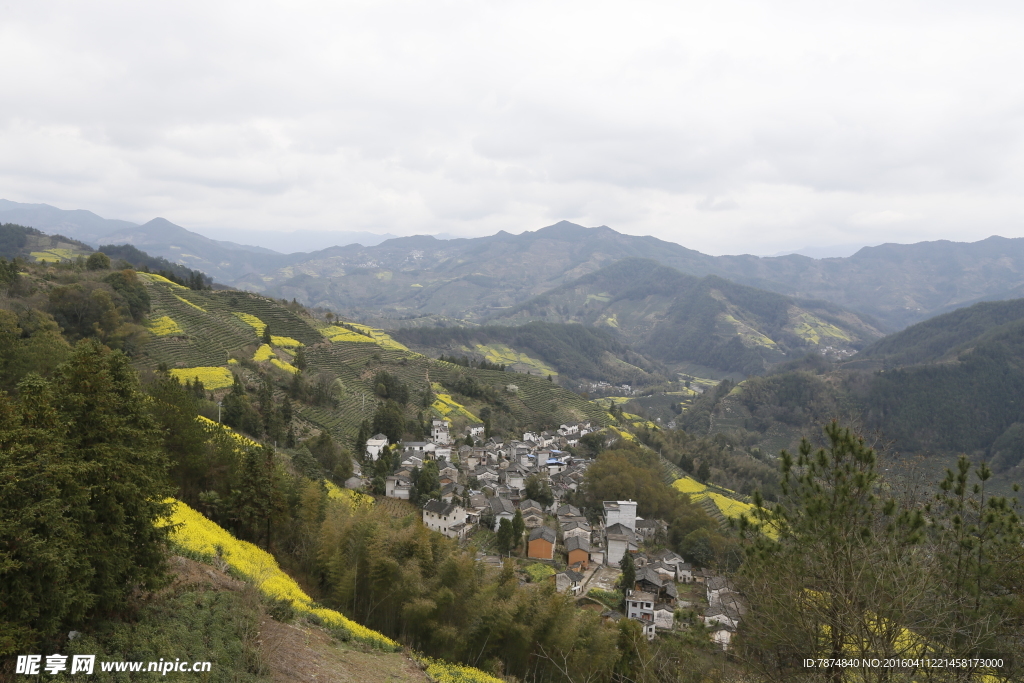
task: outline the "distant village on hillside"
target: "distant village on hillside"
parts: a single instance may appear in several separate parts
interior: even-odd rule
[[[625,614],[615,609],[602,609],[602,617],[609,620],[634,619],[642,624],[644,635],[653,640],[658,632],[687,627],[688,623],[699,622],[710,630],[713,642],[727,650],[746,608],[742,598],[729,581],[663,547],[668,530],[665,521],[637,517],[637,501],[604,501],[601,518],[591,521],[565,500],[581,489],[590,460],[577,457],[565,449],[577,446],[581,437],[596,431],[590,422],[562,423],[556,430],[525,433],[520,441],[486,438],[483,423],[468,424],[463,435],[453,439],[448,420],[434,418],[427,441],[391,443],[385,434],[376,434],[365,442],[364,462],[376,462],[386,450],[400,458],[398,470],[386,479],[385,496],[402,500],[412,500],[416,474],[430,460],[437,466],[440,496],[422,504],[422,522],[427,528],[463,543],[481,529],[496,533],[519,516],[525,533],[525,559],[551,567],[549,577],[559,592],[568,592],[582,602],[602,603],[587,596],[591,590],[607,593],[624,588]],[[547,504],[528,498],[527,485],[529,479],[542,484]],[[357,489],[367,485],[357,464],[356,474],[345,483],[348,488]],[[500,568],[502,556],[480,552],[477,560]],[[622,569],[629,563],[635,576],[632,587],[622,587]]]

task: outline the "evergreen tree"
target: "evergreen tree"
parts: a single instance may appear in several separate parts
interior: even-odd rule
[[[273,345],[272,337],[269,326],[269,324],[264,326],[262,337],[263,343],[269,345]]]
[[[302,347],[299,347],[296,352],[294,358],[294,364],[300,371],[304,371],[307,367],[307,362],[304,350]]]
[[[624,591],[634,590],[636,578],[635,564],[631,553],[626,551],[620,561],[621,581],[621,585]]]
[[[90,590],[104,609],[115,610],[124,604],[133,585],[156,586],[162,580],[165,566],[164,545],[168,527],[155,523],[168,515],[169,507],[164,501],[172,492],[167,483],[168,461],[160,448],[161,434],[146,409],[147,399],[139,390],[135,373],[124,353],[111,351],[94,340],[79,342],[71,359],[57,370],[53,384],[61,419],[70,425],[66,439],[68,450],[85,468],[78,484],[89,491],[90,503],[80,516],[84,536],[82,550],[93,568]]]
[[[523,542],[523,537],[525,530],[525,523],[520,510],[517,508],[512,521],[512,548],[515,549]]]
[[[919,640],[906,638],[904,629],[915,625],[929,602],[930,582],[921,562],[927,559],[921,548],[925,523],[920,509],[902,509],[894,499],[883,503],[874,453],[860,437],[832,422],[825,429],[829,446],[816,450],[804,439],[797,458],[781,452],[782,499],[769,509],[757,494],[752,521],[742,517],[740,527],[752,536],[740,583],[752,607],[745,620],[754,662],[762,665],[770,660],[769,653],[781,651],[806,653],[806,657],[845,658],[921,656]],[[862,669],[856,671],[837,667],[822,672],[828,681],[846,680],[850,675],[878,681],[887,673]]]
[[[507,555],[511,550],[515,535],[511,521],[506,518],[502,518],[499,523],[499,527],[496,536],[496,547],[500,554]]]

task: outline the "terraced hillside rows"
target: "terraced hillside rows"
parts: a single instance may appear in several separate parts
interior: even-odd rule
[[[153,333],[136,361],[138,366],[153,369],[163,362],[182,377],[213,372],[219,368],[238,371],[240,363],[256,362],[270,372],[279,372],[282,384],[295,369],[292,362],[296,344],[303,345],[307,366],[304,374],[309,382],[332,379],[335,405],[295,404],[296,417],[331,433],[334,438],[351,446],[362,420],[372,418],[379,400],[374,391],[373,379],[378,371],[385,370],[410,387],[409,419],[419,412],[418,399],[429,385],[436,385],[435,395],[449,391],[443,387],[459,377],[472,377],[480,386],[489,387],[520,424],[540,426],[587,419],[604,426],[610,418],[600,406],[535,375],[472,369],[432,359],[408,350],[381,331],[357,325],[370,336],[340,333],[338,328],[298,313],[274,300],[241,291],[193,291],[154,275],[144,275],[153,302],[150,317]],[[464,398],[452,398],[427,414],[442,415],[461,422],[470,421],[485,404],[474,399],[462,407]],[[263,349],[262,326],[269,325],[275,344]]]

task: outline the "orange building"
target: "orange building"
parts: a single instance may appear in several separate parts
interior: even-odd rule
[[[534,529],[530,534],[528,544],[528,557],[534,559],[553,560],[554,548],[556,540],[556,534],[551,528],[544,526]]]
[[[581,569],[585,570],[589,568],[589,542],[584,538],[580,536],[571,536],[565,540],[565,545],[568,555],[568,567],[575,567],[579,565]]]

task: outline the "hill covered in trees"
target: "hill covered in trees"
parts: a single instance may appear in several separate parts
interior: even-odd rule
[[[555,373],[577,380],[603,380],[616,384],[646,385],[665,381],[663,366],[631,350],[612,329],[574,324],[549,323],[537,321],[518,326],[442,327],[401,328],[392,332],[394,337],[413,348],[434,355],[461,356],[502,364],[517,371],[539,374]]]
[[[822,301],[801,300],[737,284],[716,276],[695,277],[645,259],[624,259],[547,292],[501,314],[494,320],[511,324],[537,320],[566,323],[578,323],[611,330],[638,351],[658,361],[686,368],[688,364],[740,375],[762,374],[774,365],[812,350],[826,349],[835,354],[849,354],[883,335],[870,319]]]

